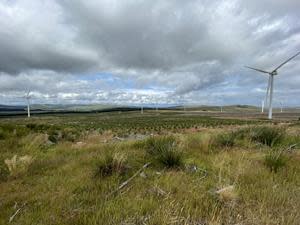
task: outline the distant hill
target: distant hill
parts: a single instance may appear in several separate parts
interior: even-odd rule
[[[0,105],[0,112],[3,111],[24,111],[25,107],[26,106],[14,106],[4,105]]]
[[[116,105],[94,104],[89,105],[81,104],[69,104],[65,105],[61,104],[34,104],[30,107],[33,109],[38,110],[42,110],[61,111],[94,111],[112,108],[121,107]]]
[[[140,110],[140,106],[113,105],[105,104],[93,104],[89,105],[79,104],[70,104],[66,105],[60,104],[32,104],[31,107],[31,114],[46,114],[85,113],[102,112],[125,111],[136,111]],[[259,107],[248,105],[229,105],[227,106],[222,106],[222,111],[226,113],[257,113],[261,111],[261,108]],[[15,105],[17,106],[9,105],[0,105],[0,116],[6,116],[23,115],[27,114],[27,106],[23,105]],[[209,106],[203,105],[201,106],[185,106],[186,111],[195,112],[221,112],[221,106]],[[183,111],[184,106],[179,105],[177,106],[161,106],[157,108],[160,110],[166,110]],[[284,112],[299,112],[299,108],[284,108]],[[149,106],[144,106],[144,110],[155,110],[157,107]],[[280,108],[274,108],[274,112],[280,112]]]
[[[193,111],[221,111],[221,106],[223,111],[256,111],[261,108],[259,108],[255,106],[247,105],[237,105],[219,106],[210,106],[203,105],[199,106],[185,106],[186,110]],[[183,109],[184,106],[177,106],[173,108],[176,109]]]

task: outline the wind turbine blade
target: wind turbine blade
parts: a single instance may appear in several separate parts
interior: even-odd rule
[[[276,68],[272,71],[274,71],[278,70],[280,68],[288,62],[300,54],[300,52],[299,52],[293,56],[285,61]]]
[[[244,66],[247,68],[258,71],[260,72],[269,74],[269,72],[259,69],[247,66]]]

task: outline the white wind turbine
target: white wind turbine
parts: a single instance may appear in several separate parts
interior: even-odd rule
[[[271,119],[272,119],[272,101],[273,95],[274,77],[275,75],[279,75],[278,74],[277,70],[287,63],[288,62],[300,54],[300,52],[299,52],[293,56],[285,61],[273,70],[270,72],[263,70],[247,66],[246,67],[250,69],[255,70],[259,72],[268,74],[269,76],[267,91],[266,96],[266,104],[269,103],[269,109],[268,118]],[[268,102],[268,98],[269,96],[269,100]]]
[[[30,89],[24,97],[26,99],[27,105],[27,110],[28,118],[30,118],[30,100],[31,98],[30,93]]]

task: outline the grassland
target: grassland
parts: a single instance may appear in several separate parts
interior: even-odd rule
[[[42,116],[29,119],[19,118],[0,119],[0,224],[141,224],[207,224],[211,225],[232,224],[246,225],[251,224],[278,224],[297,225],[300,220],[300,151],[300,121],[281,120],[272,123],[265,120],[255,119],[243,119],[215,118],[193,114],[182,114],[174,112],[146,113],[142,115],[135,112]]]

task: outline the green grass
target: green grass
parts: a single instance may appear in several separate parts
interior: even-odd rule
[[[272,148],[267,144],[251,137],[251,131],[257,129],[257,121],[237,121],[195,117],[189,118],[175,114],[157,116],[145,114],[145,118],[129,113],[119,115],[111,114],[63,117],[42,117],[38,120],[16,119],[0,121],[0,191],[0,224],[7,224],[10,217],[26,202],[11,224],[63,224],[177,224],[207,224],[211,225],[232,224],[278,224],[297,225],[300,220],[299,208],[300,158],[299,146],[291,152],[282,152],[280,156],[276,155],[284,148],[299,141],[299,127],[290,125],[283,138],[278,142],[272,144]],[[17,176],[10,174],[3,160],[10,159],[15,155],[21,157],[29,154],[34,160]],[[234,198],[220,198],[215,191],[234,185]],[[153,163],[136,176],[126,185],[114,195],[110,194],[131,177],[148,162]],[[49,135],[57,135],[57,141],[49,143]],[[279,157],[284,157],[284,167],[281,162]],[[277,125],[268,125],[273,129],[277,129]]]

